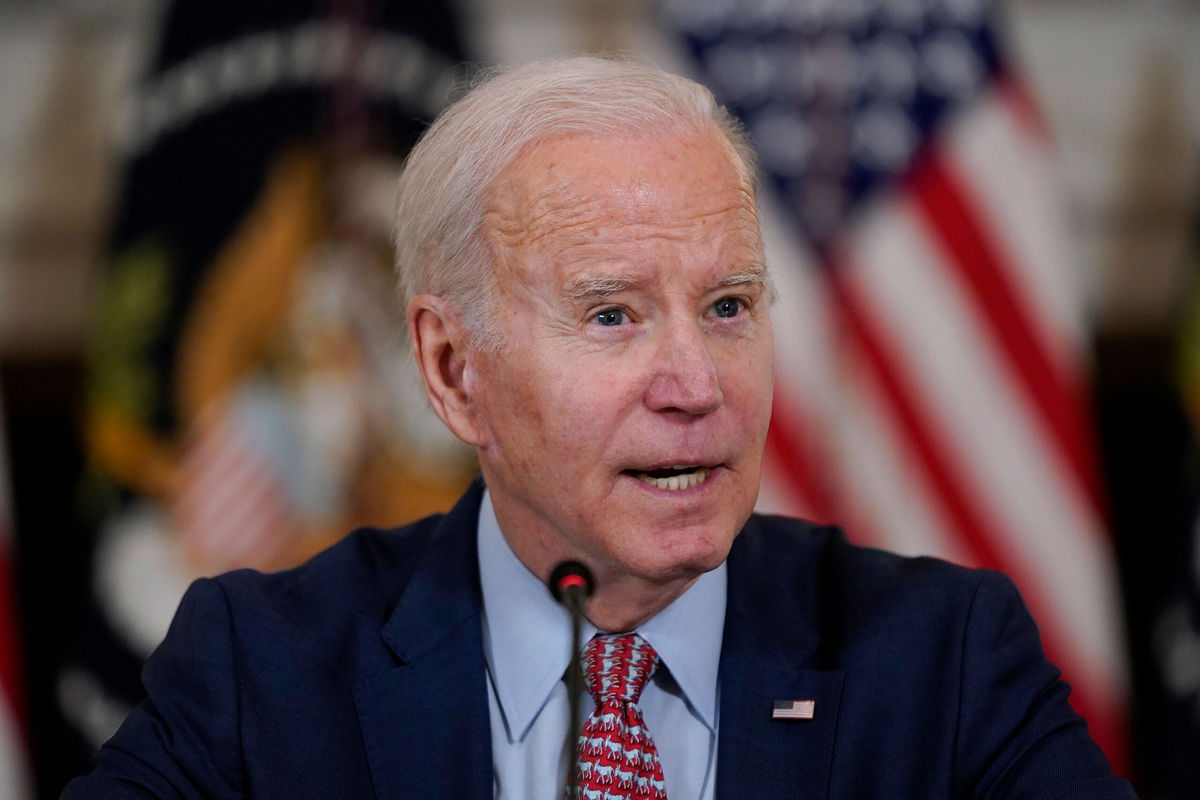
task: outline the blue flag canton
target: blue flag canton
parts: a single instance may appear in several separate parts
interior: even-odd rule
[[[806,239],[820,251],[875,192],[904,173],[949,113],[974,101],[1000,65],[988,0],[673,0],[666,5],[671,22],[682,34],[700,69],[700,77],[742,121],[759,154],[763,176],[792,209]]]

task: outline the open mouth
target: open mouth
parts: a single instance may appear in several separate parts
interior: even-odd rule
[[[647,471],[625,470],[626,473],[650,485],[664,490],[675,491],[692,488],[706,481],[710,467],[687,465],[675,465],[669,467]]]

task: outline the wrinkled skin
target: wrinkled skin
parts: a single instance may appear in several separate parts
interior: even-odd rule
[[[580,134],[553,138],[525,151],[502,171],[489,193],[484,224],[499,288],[497,308],[505,343],[496,351],[472,348],[453,308],[441,298],[417,297],[409,307],[410,325],[433,406],[459,437],[476,447],[502,530],[520,559],[542,579],[563,558],[578,558],[593,567],[599,588],[588,611],[594,623],[608,630],[630,629],[666,606],[704,572],[719,566],[756,502],[772,389],[772,341],[763,253],[753,195],[737,168],[732,149],[714,128],[684,134],[599,138]],[[641,479],[646,472],[676,466],[701,467],[705,481],[685,489],[660,488]]]

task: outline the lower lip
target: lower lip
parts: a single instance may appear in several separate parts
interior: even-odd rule
[[[622,473],[622,476],[634,482],[642,489],[660,498],[669,498],[690,499],[708,490],[714,482],[725,471],[722,466],[710,467],[705,479],[701,484],[684,489],[662,489],[655,485],[648,483],[629,473]]]

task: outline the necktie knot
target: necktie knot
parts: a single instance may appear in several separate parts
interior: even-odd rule
[[[595,700],[595,707],[583,725],[578,742],[577,793],[564,800],[600,800],[608,798],[624,798],[628,800],[666,800],[666,791],[663,773],[656,746],[646,728],[638,702],[643,689],[659,663],[659,658],[651,646],[636,633],[597,636],[588,643],[584,655],[584,679]]]
[[[584,656],[584,677],[588,688],[598,704],[615,701],[620,702],[637,703],[644,687],[658,665],[659,657],[652,647],[637,633],[596,636],[588,643]]]

